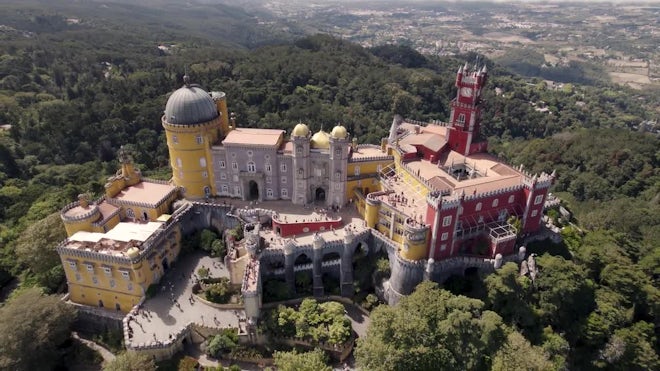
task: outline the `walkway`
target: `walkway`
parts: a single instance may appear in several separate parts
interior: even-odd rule
[[[77,332],[72,332],[72,337],[85,345],[90,348],[98,352],[104,360],[104,365],[114,360],[116,356],[106,348],[100,345],[93,341],[80,337]]]
[[[230,327],[239,328],[239,316],[245,318],[244,310],[223,310],[208,306],[196,300],[190,301],[194,280],[193,276],[202,265],[209,270],[211,277],[229,277],[229,273],[225,266],[216,258],[212,258],[202,252],[197,251],[181,257],[173,267],[162,279],[157,293],[154,297],[147,299],[143,305],[143,310],[148,315],[137,315],[130,323],[133,333],[132,345],[151,343],[155,341],[164,341],[178,332],[189,323],[193,322],[210,327],[226,328]]]
[[[351,321],[353,330],[357,333],[358,337],[362,338],[366,337],[368,327],[370,323],[370,318],[355,304],[350,304],[342,303],[346,311],[346,314]]]

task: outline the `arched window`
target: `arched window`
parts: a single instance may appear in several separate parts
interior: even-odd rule
[[[207,166],[206,159],[207,158],[203,157],[199,159],[199,162],[201,167],[205,167]]]
[[[247,171],[251,173],[255,173],[256,171],[256,166],[255,162],[251,161],[247,163]]]
[[[499,202],[499,198],[498,200],[497,198],[493,200],[492,203],[492,207],[497,207]]]
[[[482,208],[482,203],[480,202],[478,203],[477,204],[475,208],[475,211],[480,211]]]
[[[460,113],[458,116],[457,121],[461,125],[465,123],[465,115],[464,113]]]

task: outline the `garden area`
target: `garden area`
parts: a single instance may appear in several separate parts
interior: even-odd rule
[[[350,321],[345,315],[343,304],[336,302],[329,302],[319,303],[314,299],[309,298],[303,300],[297,308],[280,306],[264,313],[261,330],[272,338],[292,338],[308,342],[311,346],[326,343],[332,346],[339,346],[347,343],[351,338],[352,330]]]
[[[197,276],[199,280],[197,284],[193,286],[193,293],[204,298],[206,300],[213,303],[222,304],[238,304],[242,303],[242,298],[240,288],[231,284],[229,278],[225,277],[211,277],[208,269],[204,267],[197,269]]]

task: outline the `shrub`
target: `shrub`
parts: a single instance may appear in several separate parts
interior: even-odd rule
[[[181,358],[178,364],[178,371],[193,371],[197,370],[197,365],[198,367],[199,363],[195,358],[188,356],[183,356],[185,357]]]
[[[206,268],[200,268],[197,270],[197,274],[201,280],[204,280],[208,278],[209,276],[209,270]]]
[[[379,280],[385,278],[389,278],[391,274],[391,270],[389,260],[385,258],[379,258],[376,263],[376,279]]]
[[[217,234],[209,229],[205,229],[201,231],[200,238],[199,247],[203,250],[209,252],[211,251],[213,242],[218,238]]]
[[[220,355],[229,353],[233,350],[238,346],[238,337],[237,333],[233,330],[229,329],[225,329],[219,334],[215,336],[210,340],[206,349],[206,354],[213,357],[219,357]]]
[[[224,304],[229,302],[233,293],[229,283],[229,279],[222,277],[219,283],[215,283],[205,290],[205,296],[206,300],[215,303]]]
[[[223,239],[218,239],[214,240],[211,246],[211,251],[212,255],[222,258],[224,258],[225,257],[227,253],[227,249],[225,243]]]

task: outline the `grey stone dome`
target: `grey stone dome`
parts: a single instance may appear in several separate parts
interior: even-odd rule
[[[211,121],[219,116],[216,105],[208,92],[197,85],[186,85],[172,93],[168,100],[165,109],[165,119],[169,124],[190,125]]]

